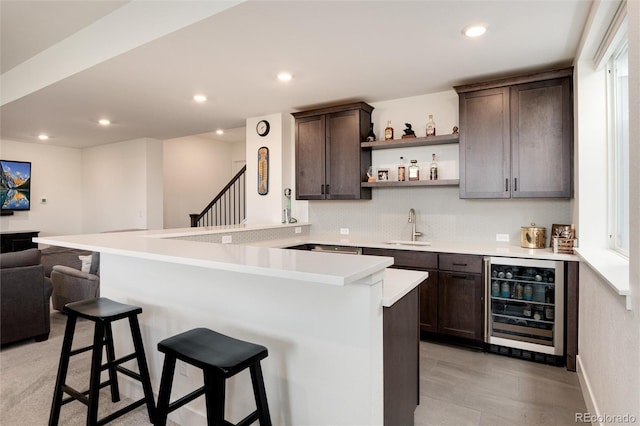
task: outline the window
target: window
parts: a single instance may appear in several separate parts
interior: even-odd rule
[[[610,154],[609,167],[609,201],[610,211],[609,230],[610,248],[628,257],[629,252],[629,116],[628,61],[628,47],[625,36],[623,41],[615,51],[607,65],[609,113],[609,150]]]

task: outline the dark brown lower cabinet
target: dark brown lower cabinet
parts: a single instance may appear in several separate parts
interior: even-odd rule
[[[419,302],[419,289],[417,287],[390,307],[385,307],[383,311],[383,333],[384,381],[384,425],[390,426],[409,425],[414,425],[414,413],[419,401],[419,327],[418,322]]]
[[[438,333],[456,337],[479,341],[483,340],[483,305],[484,295],[481,274],[440,271],[438,275]]]
[[[436,333],[438,330],[438,270],[426,270],[429,274],[428,278],[420,284],[420,327],[421,331],[432,333]]]

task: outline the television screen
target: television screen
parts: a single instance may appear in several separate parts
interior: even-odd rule
[[[15,211],[30,210],[30,195],[31,173],[31,163],[29,162],[0,160],[0,206],[2,211]]]

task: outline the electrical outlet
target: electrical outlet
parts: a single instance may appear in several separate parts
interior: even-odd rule
[[[496,241],[499,242],[509,242],[509,234],[496,234]]]
[[[187,376],[187,364],[184,362],[180,360],[177,360],[179,374],[183,376]]]
[[[349,228],[340,228],[340,235],[349,235]]]
[[[302,232],[302,228],[300,227],[295,227],[295,234],[300,234]]]
[[[223,243],[221,244],[228,244],[232,243],[232,236],[230,235],[224,235],[226,236],[222,236],[221,242]]]
[[[47,197],[41,197],[40,203],[43,204],[47,204]]]

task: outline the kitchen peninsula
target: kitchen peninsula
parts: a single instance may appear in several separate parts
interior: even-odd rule
[[[205,243],[188,239],[216,238],[229,232],[237,242],[242,241],[242,234],[234,231],[275,232],[288,226],[270,226],[252,229],[220,229],[194,228],[182,230],[145,231],[37,238],[38,243],[90,250],[100,252],[101,296],[142,307],[141,326],[154,389],[158,389],[162,358],[156,347],[158,341],[194,327],[207,327],[232,336],[267,346],[270,355],[262,363],[273,424],[305,425],[332,424],[356,424],[379,425],[388,422],[385,404],[387,362],[383,355],[385,313],[399,303],[414,297],[417,316],[417,285],[427,277],[426,272],[386,270],[393,262],[391,258],[317,253],[238,244]],[[248,377],[242,373],[228,383],[227,419],[236,422],[253,410],[253,397]],[[204,400],[199,399],[169,417],[178,424],[203,424],[205,415]],[[184,394],[202,384],[197,372],[186,366],[175,378],[174,389],[176,394]],[[415,384],[410,385],[410,395],[417,396],[417,317],[409,323],[409,337],[415,336]],[[128,345],[126,325],[115,323],[116,348]],[[123,384],[123,393],[135,397],[141,391],[133,384]],[[308,232],[308,225],[297,225],[296,230]]]

